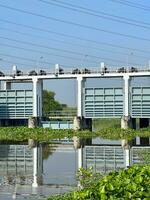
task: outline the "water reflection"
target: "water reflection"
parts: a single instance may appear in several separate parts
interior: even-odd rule
[[[32,145],[28,145],[28,143],[7,143],[1,142],[0,147],[0,199],[37,199],[43,199],[47,196],[52,194],[65,192],[71,190],[77,186],[76,176],[77,170],[81,167],[87,168],[92,167],[95,172],[107,173],[114,170],[118,170],[125,167],[125,153],[121,145],[121,141],[117,141],[103,140],[99,138],[95,139],[89,138],[79,138],[75,137],[72,139],[56,140],[48,144],[46,143],[33,143]],[[130,151],[131,164],[150,164],[150,146],[137,146],[134,141]]]
[[[20,143],[16,144],[8,143],[0,143],[0,186],[1,184],[0,193],[0,199],[42,199],[46,196],[53,194],[65,192],[70,191],[76,184],[76,170],[77,172],[76,164],[77,154],[72,142],[56,141],[50,144],[40,143],[35,143],[32,146],[30,140],[30,146],[26,143]]]

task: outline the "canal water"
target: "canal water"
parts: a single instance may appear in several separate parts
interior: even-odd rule
[[[9,200],[13,199],[24,200],[45,200],[49,195],[58,194],[71,191],[77,187],[77,181],[76,176],[78,169],[82,166],[86,168],[92,167],[94,172],[109,173],[110,171],[119,170],[125,167],[124,155],[124,151],[121,146],[121,141],[116,141],[104,140],[100,138],[92,139],[93,138],[83,139],[74,138],[69,140],[67,139],[51,141],[50,143],[39,143],[32,147],[25,143],[7,143],[1,142],[0,145],[0,200]],[[140,164],[150,162],[150,147],[146,145],[142,146],[138,145],[131,148],[131,164]]]

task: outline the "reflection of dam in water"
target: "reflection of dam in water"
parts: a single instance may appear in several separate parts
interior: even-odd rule
[[[89,139],[81,139],[77,140],[77,137],[73,145],[73,140],[69,139],[60,140],[56,140],[50,144],[39,144],[31,149],[27,144],[0,144],[0,184],[4,185],[7,184],[27,184],[31,185],[35,187],[42,184],[75,184],[75,179],[77,170],[81,167],[87,168],[92,167],[94,172],[108,173],[108,172],[125,168],[125,153],[119,141],[114,142],[114,144],[110,144],[110,141],[105,140],[105,144],[101,144],[100,142],[96,143],[95,140]],[[130,150],[130,164],[140,164],[148,162],[150,163],[150,146],[142,146],[132,146]],[[78,140],[79,144],[74,144],[78,142]]]
[[[124,160],[125,154],[124,156],[125,153],[121,146],[99,146],[95,145],[97,146],[85,146],[83,149],[83,167],[86,168],[92,167],[95,172],[100,172],[104,173],[108,172],[125,168],[125,158]],[[133,146],[130,150],[130,161],[131,165],[136,164],[147,164],[146,161],[146,157],[148,162],[150,163],[150,147],[141,147]],[[149,158],[149,162],[148,160]]]
[[[87,140],[81,140],[79,141],[80,145],[78,144],[79,148],[78,149],[78,168],[83,167],[87,169],[87,168],[92,167],[94,172],[109,173],[107,172],[123,169],[127,167],[126,164],[127,159],[126,154],[126,149],[122,148],[121,141],[117,141],[105,140],[97,139],[97,142],[95,139],[90,141],[86,139]],[[133,141],[132,144],[129,149],[129,154],[128,161],[130,164],[130,166],[134,164],[150,164],[150,146],[145,144],[137,145],[136,146],[135,141]]]
[[[83,167],[87,168],[92,167],[95,172],[103,172],[105,173],[109,171],[117,170],[123,168],[124,168],[124,163],[123,150],[121,146],[85,146],[83,150]]]
[[[57,184],[64,185],[74,185],[76,181],[75,180],[76,173],[77,169],[76,161],[77,153],[74,148],[72,142],[67,143],[65,139],[65,143],[56,143],[56,142],[49,144],[42,143],[30,148],[28,144],[0,144],[0,184],[3,185],[21,184],[36,187],[43,184],[50,185],[59,185]],[[61,165],[61,170],[60,168]]]
[[[32,174],[33,170],[33,152],[29,149],[27,145],[0,145],[0,173],[2,173],[8,175],[9,175],[9,173],[16,175],[24,175],[27,173],[28,173]]]
[[[37,176],[41,177],[43,160],[42,162],[42,150],[41,145],[31,148],[26,144],[0,144],[0,168],[1,184],[14,184],[18,183],[25,184],[37,184]]]

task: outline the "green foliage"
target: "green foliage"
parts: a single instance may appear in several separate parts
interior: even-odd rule
[[[50,111],[61,110],[63,109],[63,105],[59,103],[59,102],[55,100],[55,93],[50,91],[44,90],[43,93],[43,112],[44,116],[48,116],[47,115]]]
[[[9,127],[5,128],[0,128],[0,140],[15,141],[25,141],[29,139],[32,139],[38,141],[49,141],[53,139],[57,139],[67,137],[69,138],[72,137],[73,133],[73,130],[54,130],[47,128],[36,128],[18,127]]]
[[[93,168],[91,167],[87,169],[81,168],[79,169],[77,174],[77,178],[80,183],[81,187],[86,188],[88,188],[92,186],[93,188],[93,185],[96,185],[94,184],[98,182],[96,181],[99,181],[102,177],[103,176],[99,173],[95,173],[93,172]]]
[[[53,139],[59,139],[67,137],[67,138],[71,138],[75,136],[83,138],[96,137],[100,137],[106,139],[115,139],[113,140],[121,139],[125,139],[129,140],[133,139],[137,136],[142,137],[150,137],[150,129],[142,129],[138,130],[130,129],[119,129],[121,128],[116,129],[110,128],[112,129],[104,129],[94,132],[86,131],[75,131],[71,129],[62,130],[55,130],[48,128],[37,128],[17,127],[0,127],[0,140],[17,141],[24,141],[29,139],[33,139],[37,141],[49,141]]]
[[[69,200],[67,199],[74,200],[126,200],[130,199],[135,200],[149,200],[150,198],[150,166],[134,166],[126,170],[122,170],[118,172],[114,172],[104,177],[98,181],[95,181],[95,183],[91,183],[91,187],[81,189],[80,191],[76,191],[68,194],[58,196],[55,198],[54,196],[49,198],[48,200],[57,200],[55,199],[64,200]]]
[[[47,200],[71,200],[72,198],[72,194],[70,193],[66,193],[68,194],[57,195],[49,197]]]

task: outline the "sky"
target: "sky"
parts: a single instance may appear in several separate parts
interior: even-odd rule
[[[56,63],[60,64],[64,68],[91,68],[100,67],[100,63],[103,62],[109,67],[107,68],[129,65],[133,66],[138,65],[142,67],[148,66],[150,58],[150,20],[150,2],[146,0],[75,0],[16,0],[0,0],[0,71],[11,71],[14,64],[21,70],[25,72],[38,68],[42,69],[53,70]],[[43,86],[47,89],[55,91],[57,100],[70,105],[76,104],[76,81],[46,81]]]

